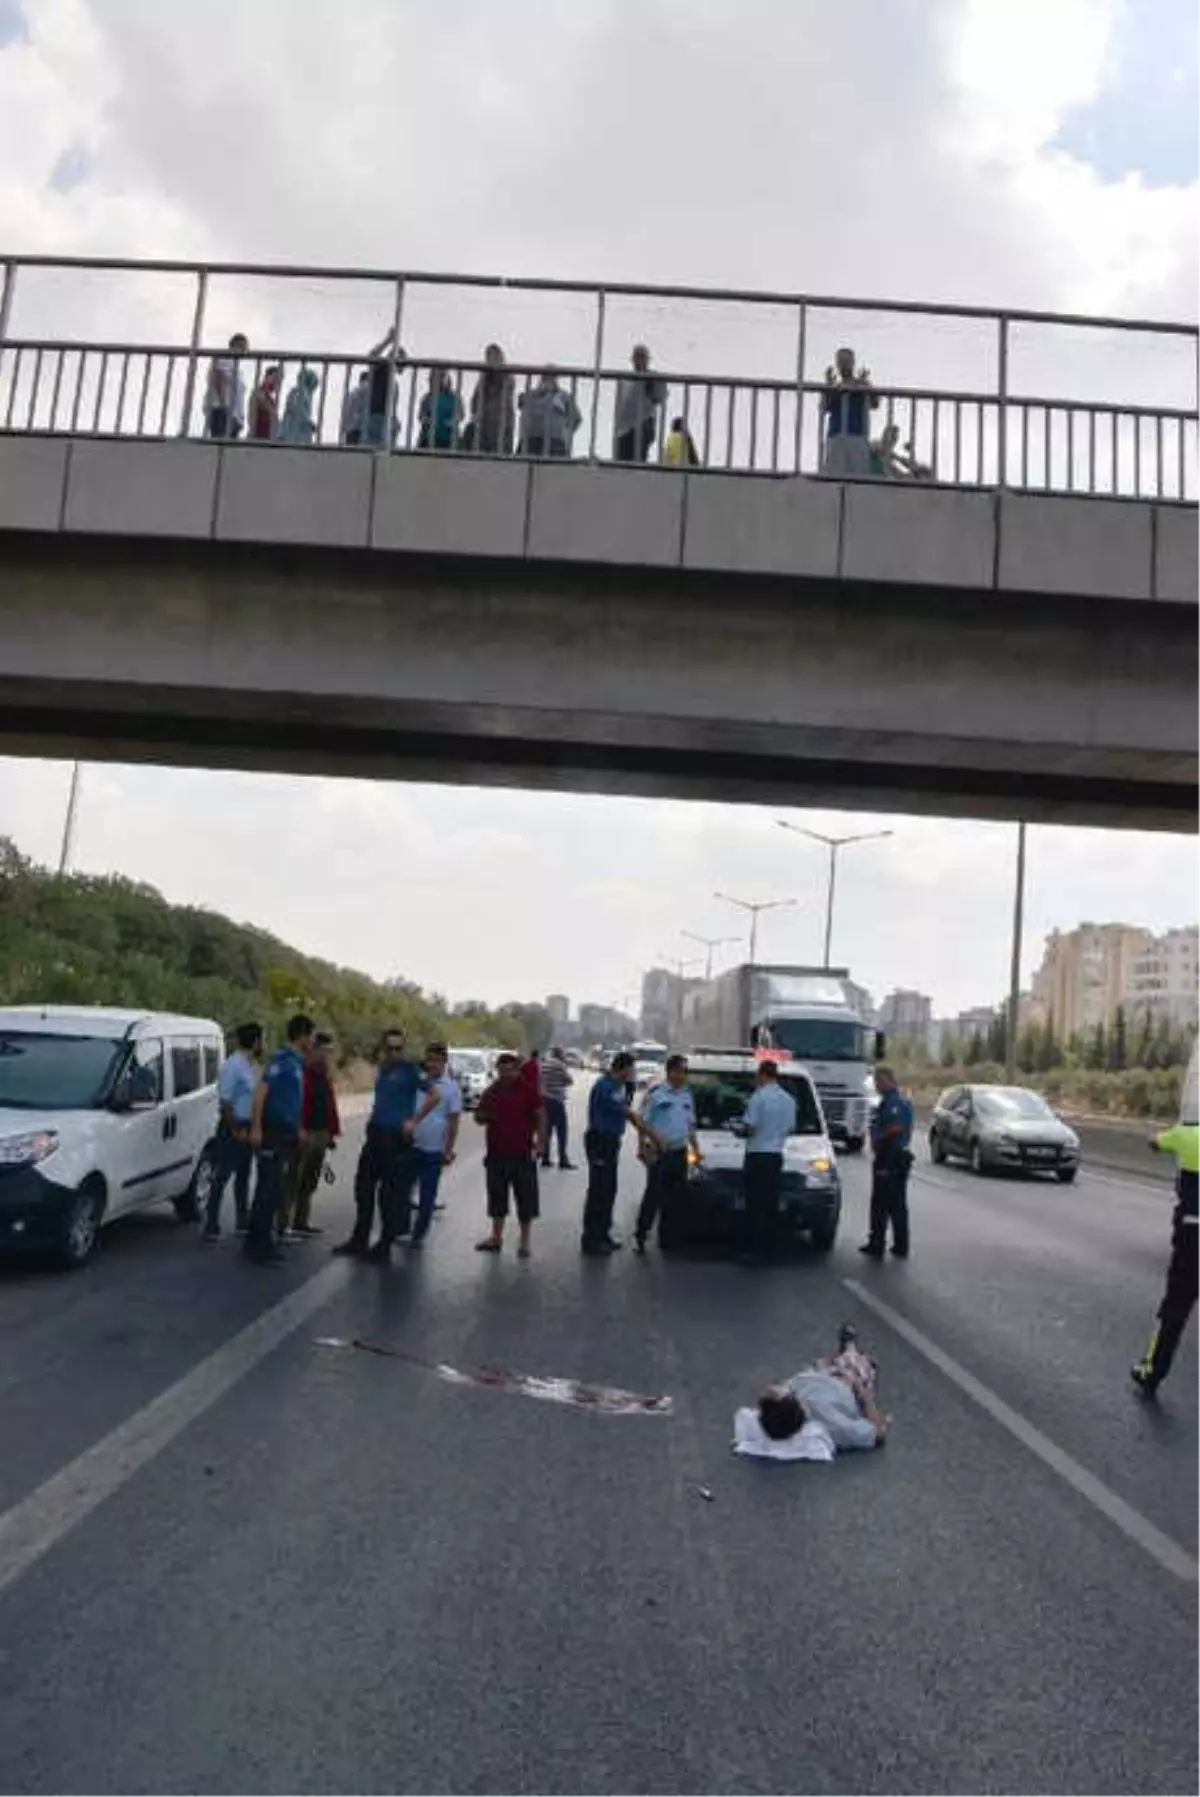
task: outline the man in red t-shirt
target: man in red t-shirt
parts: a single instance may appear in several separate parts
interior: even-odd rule
[[[530,1226],[540,1212],[535,1151],[543,1150],[546,1139],[546,1117],[538,1090],[524,1077],[517,1055],[505,1052],[497,1058],[495,1079],[481,1099],[475,1113],[476,1123],[487,1128],[485,1164],[489,1234],[476,1245],[480,1252],[500,1253],[511,1192],[519,1224],[519,1258],[530,1258]]]

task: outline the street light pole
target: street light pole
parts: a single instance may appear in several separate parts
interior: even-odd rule
[[[1017,1034],[1020,997],[1020,985],[1023,927],[1026,850],[1026,825],[1023,820],[1018,823],[1017,851],[1008,1012],[1008,1026],[1006,1032],[1006,1082],[1011,1085],[1016,1081]]]
[[[740,938],[709,938],[687,930],[680,930],[681,936],[705,947],[706,951],[706,963],[705,976],[706,980],[712,978],[713,953],[716,948],[741,940]]]
[[[720,901],[729,903],[749,914],[751,918],[749,945],[749,962],[752,967],[756,962],[758,919],[760,913],[778,908],[797,906],[798,900],[793,898],[771,901],[747,901],[716,891],[713,896]]]
[[[61,842],[58,874],[61,879],[68,870],[75,829],[81,772],[81,763],[77,761],[73,763],[67,807]]]
[[[838,853],[842,848],[863,842],[891,837],[894,833],[891,829],[857,834],[843,837],[833,837],[777,818],[777,826],[812,839],[829,849],[829,870],[828,874],[823,964],[828,969],[831,965],[831,950]]]

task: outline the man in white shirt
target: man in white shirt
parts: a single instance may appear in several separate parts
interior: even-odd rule
[[[429,1229],[436,1202],[442,1169],[455,1161],[457,1139],[463,1106],[461,1086],[448,1072],[448,1050],[443,1043],[428,1044],[423,1065],[429,1092],[438,1096],[436,1106],[414,1124],[411,1142],[419,1157],[417,1214],[409,1244],[410,1248],[420,1248]]]
[[[218,1079],[219,1116],[215,1148],[215,1163],[209,1191],[203,1238],[207,1243],[220,1240],[220,1217],[225,1188],[232,1177],[234,1185],[236,1232],[245,1235],[249,1216],[249,1186],[254,1157],[250,1137],[254,1095],[261,1076],[258,1061],[262,1054],[263,1032],[260,1025],[254,1022],[241,1024],[235,1032],[236,1050],[223,1062]]]
[[[249,351],[248,339],[241,333],[235,333],[229,341],[229,355],[214,358],[210,363],[205,401],[206,435],[215,439],[235,438],[243,433],[245,421],[245,383],[241,372],[240,361]]]
[[[746,1143],[743,1179],[745,1202],[745,1239],[740,1258],[753,1262],[768,1258],[775,1242],[784,1148],[787,1138],[795,1133],[797,1117],[795,1101],[779,1083],[777,1065],[771,1058],[759,1062],[756,1088],[747,1105],[743,1121]]]

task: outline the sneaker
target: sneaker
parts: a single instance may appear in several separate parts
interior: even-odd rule
[[[540,1168],[545,1169],[549,1169],[553,1166],[551,1161],[548,1157],[540,1160],[539,1163]]]
[[[367,1252],[367,1245],[353,1236],[344,1242],[334,1246],[331,1251],[332,1255],[338,1257],[363,1258]]]
[[[434,1203],[434,1212],[445,1212],[447,1208],[446,1202],[439,1200]]]
[[[580,1251],[585,1257],[609,1257],[614,1251],[613,1245],[608,1239],[592,1242],[582,1242]]]
[[[391,1243],[381,1240],[365,1251],[362,1258],[369,1263],[379,1265],[391,1265]]]
[[[1152,1399],[1156,1396],[1158,1382],[1154,1378],[1152,1374],[1143,1365],[1137,1365],[1130,1369],[1130,1378],[1134,1384],[1145,1398]]]
[[[624,1245],[623,1241],[619,1238],[610,1235],[606,1238],[606,1244],[609,1252],[615,1252],[621,1250]]]
[[[235,1227],[235,1234],[240,1237],[246,1236],[249,1231],[249,1226],[247,1221],[239,1221]]]
[[[883,1259],[883,1250],[869,1241],[859,1244],[858,1251],[862,1254],[878,1261]]]
[[[639,1235],[634,1237],[633,1246],[634,1253],[640,1256],[645,1256],[647,1249],[646,1238]]]
[[[890,1249],[891,1255],[895,1258],[906,1260],[909,1256],[909,1250],[906,1248],[901,1249],[894,1246]]]
[[[324,1233],[322,1227],[309,1224],[295,1225],[291,1233],[294,1237],[306,1238],[316,1237]]]
[[[206,1227],[202,1230],[200,1239],[203,1243],[210,1244],[214,1244],[220,1240],[221,1234],[219,1227],[215,1226],[211,1227]]]
[[[423,1249],[424,1245],[424,1237],[415,1235],[409,1241],[407,1245],[410,1251]]]
[[[568,1171],[572,1171],[577,1170],[577,1164],[565,1159],[558,1162],[559,1170]]]

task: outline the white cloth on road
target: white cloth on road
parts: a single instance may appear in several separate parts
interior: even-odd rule
[[[738,1455],[794,1462],[799,1461],[831,1462],[837,1457],[833,1438],[823,1424],[814,1420],[807,1421],[796,1434],[784,1440],[774,1440],[763,1430],[756,1408],[744,1407],[735,1412],[733,1449]]]

